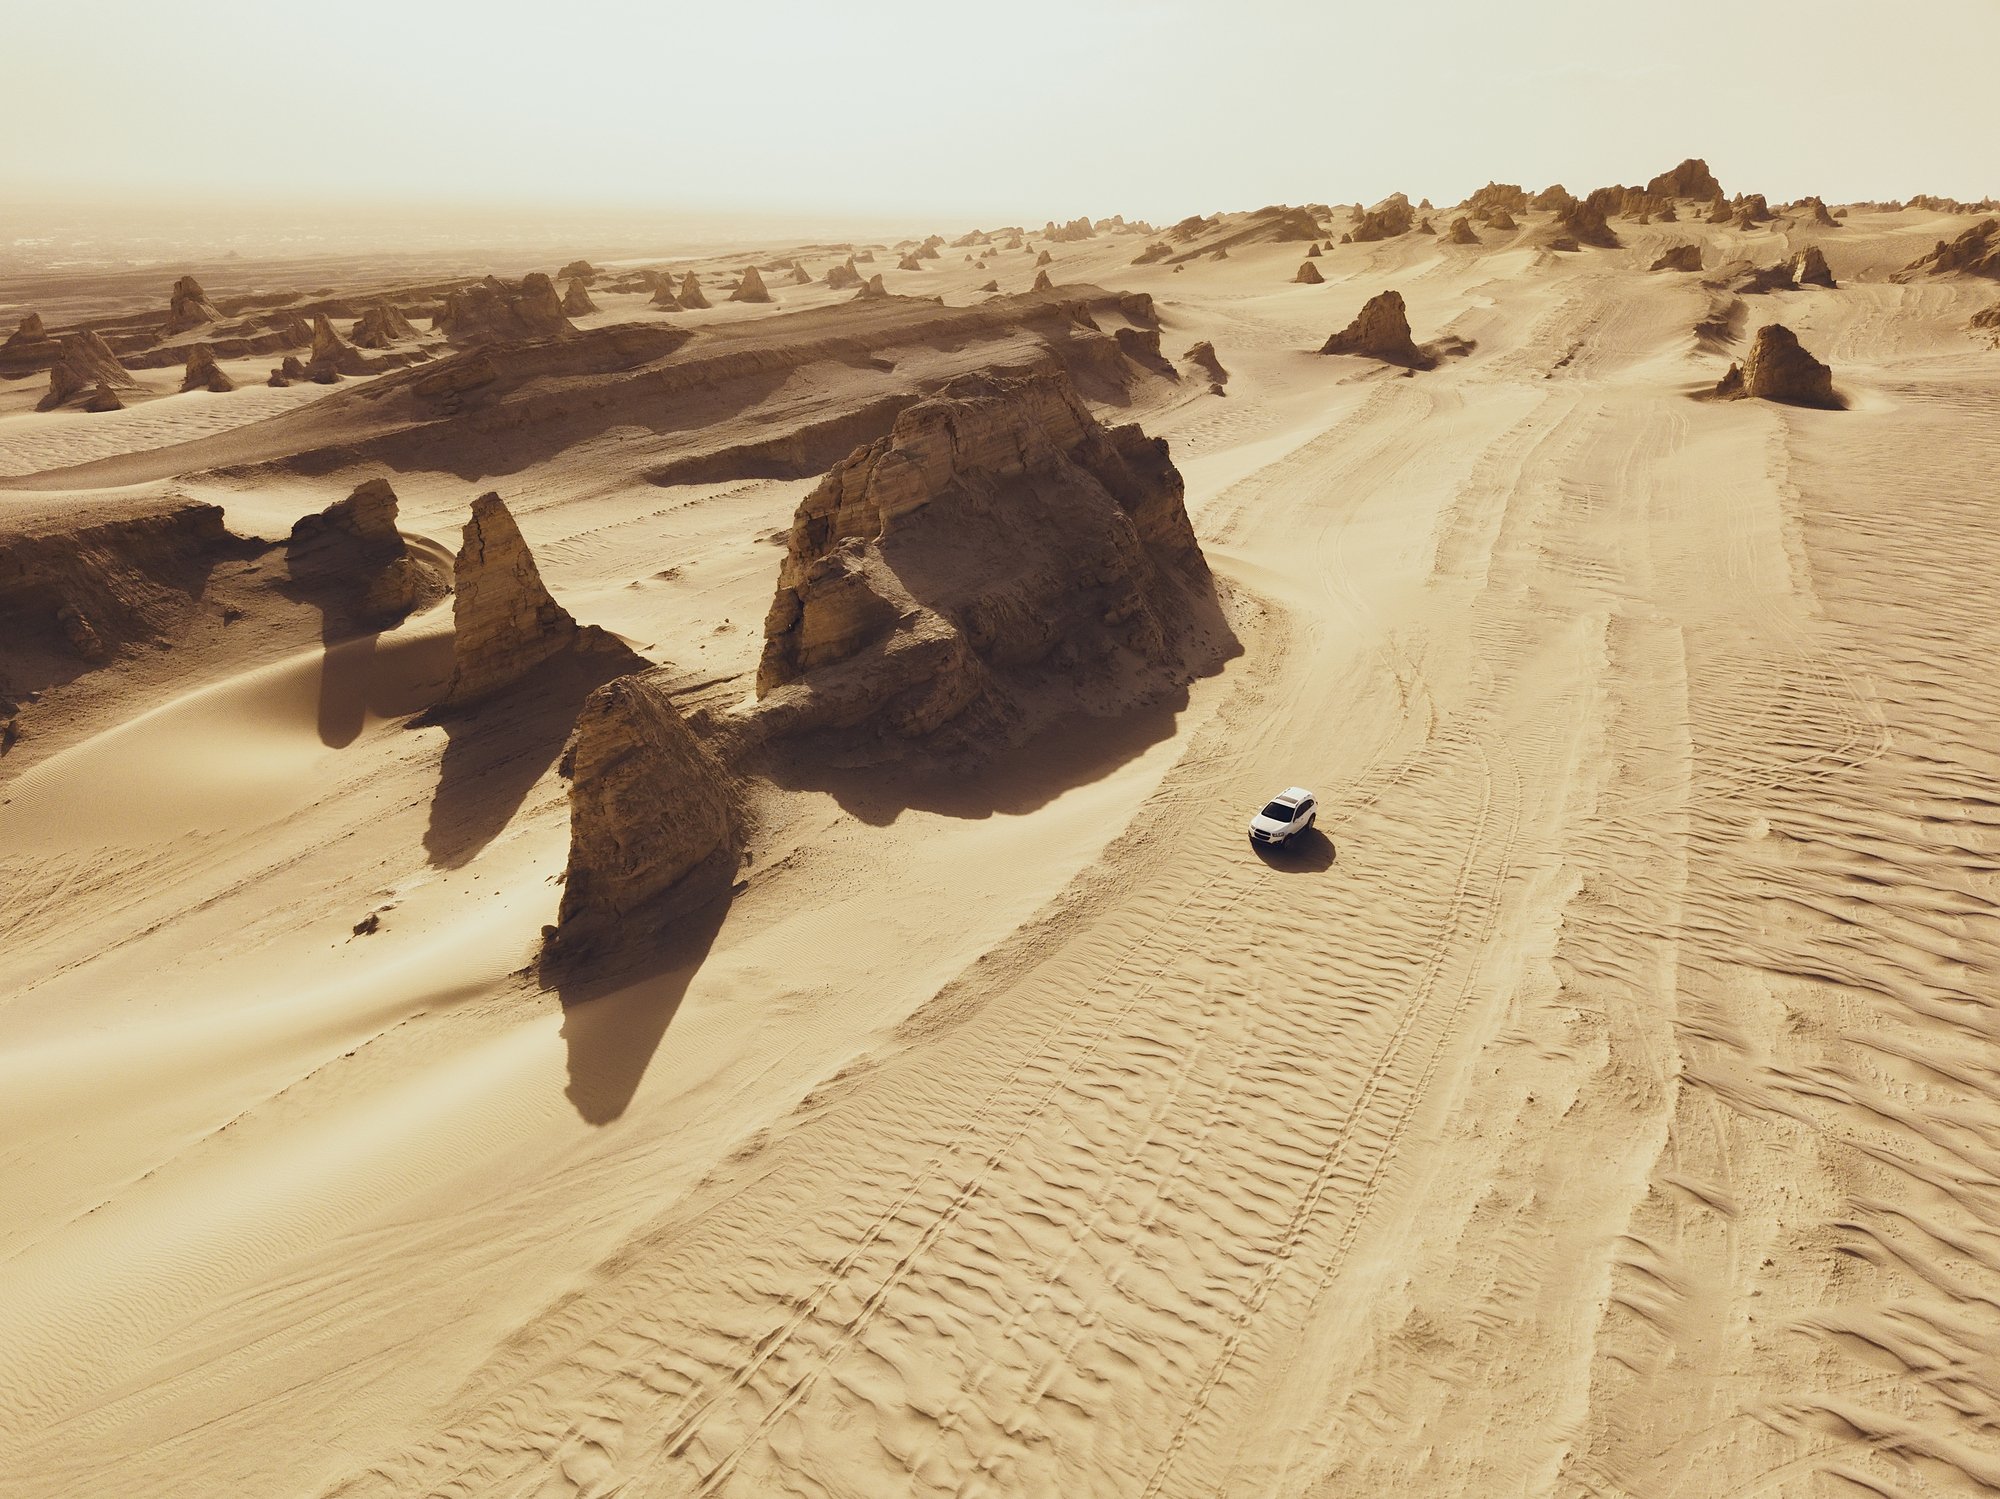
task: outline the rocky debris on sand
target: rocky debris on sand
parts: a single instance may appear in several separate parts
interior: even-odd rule
[[[876,273],[868,278],[857,292],[855,300],[884,298],[888,296],[882,273]]]
[[[1293,279],[1295,283],[1306,284],[1323,284],[1324,278],[1318,269],[1309,259],[1302,262]]]
[[[696,273],[690,270],[684,275],[677,294],[680,305],[684,308],[697,310],[708,309],[711,305],[705,296]]]
[[[162,330],[166,334],[181,332],[211,322],[219,321],[223,315],[208,299],[204,290],[195,278],[190,275],[179,278],[172,286],[168,319]]]
[[[1957,273],[2000,279],[2000,219],[1988,218],[1968,228],[1950,242],[1939,240],[1932,251],[1916,260],[1895,275],[1895,280],[1906,280],[1921,274],[1937,275]]]
[[[1415,221],[1414,211],[1405,194],[1394,193],[1366,211],[1360,220],[1350,232],[1354,243],[1374,242],[1400,236],[1411,231]]]
[[[1207,374],[1215,384],[1227,383],[1229,375],[1220,362],[1212,342],[1203,340],[1189,347],[1182,356],[1184,361],[1195,366]]]
[[[1060,370],[1018,377],[962,376],[900,414],[888,436],[842,459],[801,504],[789,533],[757,678],[758,716],[774,736],[822,729],[883,743],[922,738],[951,725],[955,743],[973,751],[990,747],[1030,709],[1050,707],[1056,687],[1102,694],[1135,669],[1156,685],[1190,679],[1194,654],[1215,644],[1196,619],[1213,615],[1212,581],[1185,511],[1182,482],[1163,443],[1133,426],[1102,428]]]
[[[1685,243],[1669,247],[1648,268],[1653,271],[1698,272],[1702,267],[1702,253],[1699,243]]]
[[[273,387],[283,387],[305,381],[307,377],[304,366],[295,355],[286,355],[282,360],[280,366],[271,371],[267,384]]]
[[[1357,316],[1345,329],[1329,337],[1320,350],[1320,354],[1351,354],[1369,357],[1412,369],[1429,369],[1435,366],[1436,359],[1417,346],[1412,338],[1404,300],[1398,291],[1387,290],[1370,299]]]
[[[86,410],[119,409],[101,404],[101,392],[118,388],[133,388],[138,383],[123,366],[101,335],[91,329],[65,336],[60,342],[60,355],[50,369],[49,389],[37,406],[37,411],[49,411],[84,398]]]
[[[1449,242],[1457,244],[1480,244],[1479,238],[1472,228],[1468,218],[1464,216],[1457,216],[1451,223],[1447,237]]]
[[[1723,196],[1722,189],[1703,159],[1687,158],[1674,168],[1651,179],[1646,185],[1646,192],[1655,197],[1712,200]]]
[[[490,491],[475,499],[454,564],[454,667],[444,701],[447,706],[465,706],[505,689],[551,658],[565,652],[622,653],[626,647],[595,626],[581,626],[546,590],[529,547],[498,494]]]
[[[587,288],[593,284],[601,273],[585,259],[579,258],[563,266],[556,274],[556,279],[581,281]]]
[[[584,703],[559,767],[570,783],[570,847],[557,928],[558,950],[574,953],[616,940],[650,915],[661,921],[729,891],[741,846],[740,798],[725,767],[699,740],[670,698],[663,672],[640,672],[616,678],[596,689]]]
[[[1798,286],[1813,285],[1831,289],[1837,286],[1822,251],[1816,246],[1809,246],[1793,255],[1789,263],[1789,272]]]
[[[385,302],[366,309],[350,330],[351,341],[357,348],[386,349],[398,340],[417,337],[417,330],[397,308]]]
[[[531,272],[515,284],[490,276],[469,286],[450,290],[435,325],[453,343],[471,344],[540,338],[573,332],[551,279],[543,272]]]
[[[386,629],[442,597],[448,586],[440,571],[411,551],[397,526],[398,498],[387,480],[376,478],[362,482],[347,497],[294,523],[285,551],[291,589],[349,625],[366,630]]]
[[[1754,398],[1802,406],[1837,409],[1841,404],[1833,390],[1830,368],[1805,351],[1793,333],[1782,323],[1761,326],[1741,367],[1733,363],[1713,393],[1719,399]]]
[[[571,318],[581,317],[596,313],[600,309],[591,297],[584,281],[580,278],[571,278],[568,282],[561,305],[564,316]]]
[[[234,381],[219,367],[212,347],[206,343],[196,343],[189,347],[184,377],[180,388],[183,393],[201,390],[217,393],[228,393],[236,388]]]
[[[729,293],[729,301],[751,303],[768,303],[773,300],[755,266],[746,269],[737,287]]]

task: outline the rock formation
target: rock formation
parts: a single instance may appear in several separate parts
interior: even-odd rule
[[[15,331],[0,347],[15,348],[26,344],[47,342],[48,338],[42,319],[38,313],[28,312],[22,316]]]
[[[124,404],[116,390],[109,382],[101,382],[90,391],[81,404],[82,411],[93,413],[101,413],[115,411],[124,409]]]
[[[2000,303],[1996,303],[1977,313],[1970,319],[1969,326],[1976,331],[1990,331],[2000,337]]]
[[[1793,333],[1781,324],[1769,324],[1758,330],[1751,349],[1740,367],[1733,363],[1713,393],[1719,399],[1755,398],[1802,406],[1837,409],[1841,404],[1833,389],[1830,369],[1804,350]]]
[[[511,686],[546,661],[564,652],[588,652],[609,656],[628,653],[621,642],[594,626],[581,626],[549,595],[523,536],[497,493],[488,492],[475,499],[454,564],[454,667],[444,702],[451,707],[468,705]]]
[[[790,268],[789,276],[792,284],[797,285],[811,285],[813,278],[796,261]],[[984,262],[979,263],[982,267]]]
[[[729,301],[751,303],[768,303],[773,300],[768,291],[757,268],[753,266],[746,269],[737,287],[729,293]]]
[[[316,383],[328,384],[336,382],[344,374],[363,373],[366,367],[363,357],[339,335],[325,315],[319,314],[314,317],[312,347],[304,368],[305,378]]]
[[[1182,356],[1184,361],[1197,367],[1209,376],[1215,384],[1226,383],[1229,377],[1227,371],[1220,363],[1212,342],[1204,340],[1189,347]]]
[[[1795,283],[1800,286],[1813,285],[1833,289],[1836,284],[1822,251],[1816,246],[1809,246],[1793,255],[1788,267]]]
[[[1487,213],[1484,220],[1487,226],[1499,231],[1512,231],[1518,228],[1517,222],[1505,208],[1496,208]]]
[[[206,343],[196,343],[189,347],[184,377],[180,388],[183,393],[202,390],[218,393],[233,391],[236,387],[234,381],[218,366],[212,346]]]
[[[882,274],[876,273],[867,279],[856,294],[855,300],[884,298],[888,296]]]
[[[1722,189],[1703,159],[1689,157],[1670,171],[1656,176],[1647,183],[1645,191],[1654,197],[1712,200],[1723,196]]]
[[[49,389],[37,406],[37,411],[48,411],[81,400],[89,410],[118,409],[101,405],[101,391],[135,387],[137,382],[123,366],[100,334],[89,329],[63,337],[59,357],[51,368]]]
[[[1741,195],[1736,201],[1736,220],[1738,224],[1746,226],[1769,221],[1773,216],[1764,194]]]
[[[1894,276],[1895,280],[1906,280],[1921,274],[1939,275],[1957,273],[2000,279],[2000,219],[1988,218],[1970,227],[1948,243],[1939,239],[1932,252],[1917,259]]]
[[[1135,265],[1143,265],[1155,263],[1167,259],[1173,252],[1171,246],[1163,242],[1155,242],[1147,245],[1131,263]]]
[[[397,340],[417,337],[417,330],[397,308],[386,303],[380,303],[365,310],[350,331],[350,339],[357,348],[382,349],[390,347]]]
[[[177,333],[221,319],[222,315],[208,300],[205,291],[192,275],[179,278],[172,287],[168,319],[161,331],[166,334]]]
[[[1293,279],[1296,283],[1305,284],[1323,284],[1324,278],[1309,258],[1302,262]]]
[[[1030,290],[1037,292],[1053,290],[1053,285],[1047,273],[1045,270],[1038,272]]]
[[[998,293],[999,288],[997,280],[989,280],[981,285],[979,289],[983,292],[994,293]]]
[[[653,308],[676,312],[683,310],[682,304],[675,293],[673,280],[663,275],[660,279],[649,304]]]
[[[1480,216],[1491,225],[1495,215],[1508,215],[1525,211],[1531,205],[1528,195],[1519,185],[1490,182],[1464,201],[1468,212]]]
[[[1457,244],[1477,244],[1481,242],[1466,216],[1457,216],[1451,223],[1447,237],[1449,242]]]
[[[601,273],[585,259],[580,258],[563,266],[557,273],[556,279],[580,281],[587,288],[593,284]]]
[[[903,271],[922,271],[924,268],[920,260],[913,253],[903,255],[898,262],[896,268]]]
[[[1320,350],[1320,354],[1355,354],[1413,369],[1425,370],[1434,367],[1436,360],[1413,342],[1403,297],[1396,290],[1387,290],[1369,300],[1354,320],[1343,330],[1331,336]]]
[[[1048,251],[1044,250],[1038,254],[1034,263],[1037,267],[1046,266],[1052,263],[1052,257]]]
[[[472,344],[540,338],[573,332],[551,278],[542,272],[532,272],[515,284],[490,276],[471,286],[450,290],[435,324],[453,343]]]
[[[678,291],[678,299],[681,306],[688,309],[708,309],[711,305],[704,295],[697,274],[690,270],[684,276]]]
[[[273,369],[266,383],[273,387],[283,387],[303,381],[307,378],[303,364],[295,356],[287,355],[282,360],[280,366]]]
[[[21,317],[14,333],[0,343],[0,375],[22,375],[49,368],[61,357],[60,345],[48,335],[42,319],[37,313],[29,312]]]
[[[571,318],[586,316],[597,312],[599,308],[589,294],[585,282],[580,278],[570,278],[561,305],[564,316]]]
[[[1556,205],[1556,216],[1550,241],[1551,247],[1573,249],[1581,246],[1616,248],[1622,243],[1609,225],[1602,203],[1571,198]]]
[[[344,625],[366,630],[389,629],[412,612],[441,598],[448,587],[440,571],[411,551],[397,526],[398,499],[388,481],[377,478],[362,482],[346,497],[320,512],[302,517],[292,528],[286,550],[289,591],[306,598]]]
[[[1414,210],[1406,196],[1395,192],[1368,210],[1350,232],[1353,242],[1362,243],[1373,242],[1400,236],[1411,231],[1415,222]]]
[[[967,746],[988,745],[1028,707],[1049,705],[1048,685],[1091,680],[1093,695],[1111,688],[1113,664],[1185,682],[1192,652],[1206,644],[1195,621],[1213,586],[1184,508],[1182,483],[1164,444],[1132,426],[1102,428],[1058,370],[1014,378],[964,375],[899,415],[890,434],[839,462],[802,502],[789,535],[758,674],[759,715],[777,735],[816,729],[914,740],[952,724]]]
[[[625,674],[596,689],[584,703],[560,766],[570,783],[571,840],[557,930],[558,949],[566,953],[589,949],[617,938],[650,916],[661,921],[730,889],[742,840],[739,799],[727,771],[694,734],[670,698],[660,672]]]
[[[1718,194],[1711,202],[1707,215],[1707,222],[1718,225],[1730,223],[1734,217],[1734,213],[1727,199]]]
[[[1821,198],[1815,195],[1801,200],[1794,206],[1797,214],[1807,223],[1819,228],[1841,228],[1840,222],[1834,218]]]
[[[1664,270],[1686,272],[1698,272],[1702,267],[1702,252],[1699,244],[1690,242],[1669,247],[1648,268],[1653,271]]]
[[[828,269],[823,281],[830,289],[839,290],[859,287],[862,283],[863,279],[856,268],[855,258],[850,255],[846,262]]]

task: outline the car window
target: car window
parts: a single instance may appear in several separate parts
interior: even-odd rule
[[[1273,801],[1264,808],[1261,814],[1265,818],[1280,822],[1291,822],[1295,815],[1295,810],[1290,805],[1277,801]]]

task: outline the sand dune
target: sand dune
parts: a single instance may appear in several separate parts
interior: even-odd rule
[[[663,312],[647,284],[598,270],[576,332],[455,352],[426,330],[413,368],[274,390],[229,358],[235,392],[145,392],[120,413],[32,412],[43,377],[0,389],[0,549],[29,517],[205,499],[252,545],[107,660],[9,703],[20,736],[0,763],[0,1470],[11,1495],[725,1495],[1977,1494],[1998,1488],[2000,828],[1992,568],[2000,357],[1966,325],[1995,295],[1979,274],[1901,271],[1976,220],[1938,207],[1709,222],[1706,198],[1656,223],[1664,176],[1607,223],[1617,245],[1557,249],[1560,211],[1499,188],[1464,209],[1477,241],[1391,230],[1413,211],[1387,199],[1359,244],[1346,207],[974,238],[998,267],[877,247],[888,297],[854,302],[845,246],[785,250],[760,302]],[[479,492],[496,487],[561,608],[653,664],[645,681],[700,728],[751,704],[788,529],[824,471],[958,375],[1060,370],[1101,419],[1165,439],[1240,654],[1116,714],[1066,716],[1005,752],[779,778],[747,766],[738,881],[629,963],[557,973],[538,963],[570,853],[563,747],[592,683],[551,676],[452,716],[452,608],[427,606],[386,632],[331,625],[285,571],[291,523],[387,476],[413,550],[445,571]],[[1697,400],[1777,322],[1829,367],[1845,409]],[[1390,289],[1416,342],[1458,355],[1417,370],[1325,345]],[[1264,796],[1294,782],[1319,792],[1319,830],[1288,851],[1253,851],[1242,825]],[[1838,284],[1776,289],[1718,310],[1720,266],[1782,263],[1813,246]],[[719,291],[750,262],[737,254],[672,267]],[[1043,240],[1058,245],[1048,292],[1023,290]],[[1292,282],[1308,238],[1323,285]],[[1648,269],[1693,243],[1692,274]]]

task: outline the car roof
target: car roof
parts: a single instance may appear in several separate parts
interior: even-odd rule
[[[1312,792],[1302,787],[1294,786],[1288,788],[1281,794],[1279,799],[1300,802],[1311,798]]]

